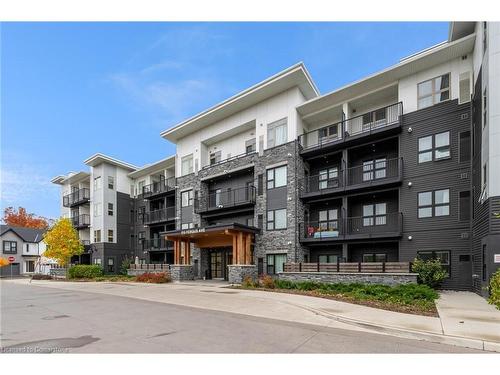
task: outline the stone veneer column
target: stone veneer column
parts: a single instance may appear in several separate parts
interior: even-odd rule
[[[240,284],[248,277],[254,281],[258,278],[257,271],[257,265],[234,264],[232,265],[228,265],[228,279],[229,283],[234,284]]]

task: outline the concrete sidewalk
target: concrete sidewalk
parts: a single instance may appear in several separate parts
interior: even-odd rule
[[[70,290],[78,290],[93,293],[99,293],[212,310],[222,311],[259,317],[330,327],[370,332],[460,346],[483,350],[500,352],[500,312],[488,304],[484,299],[471,293],[461,292],[443,292],[438,304],[439,318],[400,313],[321,298],[298,295],[249,290],[226,289],[227,284],[211,282],[191,282],[167,284],[150,284],[107,282],[58,282],[36,280],[31,285]],[[29,280],[8,280],[1,283],[18,283],[29,284]]]

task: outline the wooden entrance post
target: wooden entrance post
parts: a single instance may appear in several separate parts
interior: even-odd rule
[[[237,241],[237,235],[234,233],[233,232],[232,239],[232,254],[233,264],[239,264],[238,256]]]
[[[246,236],[245,251],[245,264],[251,264],[251,248],[252,236],[251,234],[247,234]]]

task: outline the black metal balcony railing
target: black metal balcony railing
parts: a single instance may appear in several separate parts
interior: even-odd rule
[[[256,188],[253,186],[247,186],[245,187],[238,188],[217,192],[210,192],[206,197],[202,196],[199,198],[194,200],[194,207],[195,213],[205,212],[209,211],[248,205],[255,204],[256,192]]]
[[[142,242],[142,246],[143,250],[153,251],[156,250],[173,250],[173,242],[167,240],[163,238],[154,238],[152,239],[143,240]]]
[[[247,152],[245,153],[232,156],[225,159],[220,160],[204,166],[203,165],[202,170],[207,169],[217,165],[223,164],[230,161],[242,158],[248,156],[256,154],[256,151],[250,151],[252,152]]]
[[[302,179],[299,184],[300,193],[303,198],[306,195],[327,194],[334,192],[349,190],[371,186],[376,186],[388,183],[392,183],[401,180],[403,173],[403,162],[402,158],[395,158],[393,159],[378,159],[360,166],[352,167],[345,170],[341,170],[334,176],[324,174],[311,176]]]
[[[300,231],[301,239],[307,240],[308,242],[316,240],[320,241],[341,239],[369,238],[373,237],[396,236],[401,235],[403,219],[402,213],[398,212],[372,216],[339,218],[338,220],[332,220],[325,222],[311,221],[300,224]]]
[[[170,206],[172,207],[168,207],[156,210],[145,212],[140,212],[138,215],[138,223],[145,224],[150,224],[174,220],[176,216],[175,206]]]
[[[176,182],[175,176],[170,178],[163,180],[144,186],[142,190],[142,195],[144,199],[146,199],[166,193],[175,190]]]
[[[71,207],[76,205],[85,203],[89,202],[90,198],[90,190],[87,188],[82,188],[80,189],[75,191],[71,193],[64,196],[63,197],[63,206],[66,207]]]
[[[367,135],[389,126],[398,124],[403,113],[402,101],[391,105],[374,110],[370,112],[335,123],[326,126],[300,135],[298,140],[303,150],[321,148],[346,141],[351,137],[362,135]]]
[[[82,228],[90,226],[90,215],[88,214],[80,214],[82,215],[75,216],[71,218],[72,223],[75,228]]]

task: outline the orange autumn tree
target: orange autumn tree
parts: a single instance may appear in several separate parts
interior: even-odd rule
[[[20,207],[16,210],[15,208],[11,207],[6,207],[4,213],[3,220],[5,224],[20,227],[32,228],[41,229],[45,229],[49,227],[49,222],[46,218],[38,216],[32,213],[27,214],[26,208]]]
[[[80,241],[76,230],[73,226],[69,218],[61,218],[55,222],[53,226],[45,233],[44,238],[47,248],[43,255],[48,258],[53,258],[62,266],[66,266],[69,262],[72,256],[83,254],[83,246]]]

